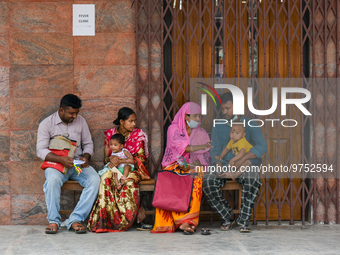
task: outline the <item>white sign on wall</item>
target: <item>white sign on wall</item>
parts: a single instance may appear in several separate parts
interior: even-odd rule
[[[73,4],[73,36],[94,36],[95,34],[95,5],[93,4]]]

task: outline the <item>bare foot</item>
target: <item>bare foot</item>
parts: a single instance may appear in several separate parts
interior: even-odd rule
[[[187,221],[186,223],[184,223],[181,225],[180,225],[179,229],[185,231],[183,232],[187,232],[194,233],[195,231],[195,226],[190,225]]]

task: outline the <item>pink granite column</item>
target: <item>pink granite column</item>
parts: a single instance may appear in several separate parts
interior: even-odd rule
[[[0,142],[1,146],[0,147],[0,224],[10,224],[11,216],[10,176],[10,167],[9,165],[10,151],[9,131],[10,133],[9,118],[9,69],[10,71],[9,62],[9,3],[7,2],[0,2]]]
[[[45,118],[58,109],[61,97],[68,93],[75,93],[83,99],[83,107],[80,112],[88,121],[95,145],[95,153],[92,163],[98,171],[103,164],[103,131],[113,126],[112,122],[115,118],[119,108],[126,106],[136,109],[136,87],[135,13],[130,0],[95,1],[96,15],[96,36],[72,37],[72,4],[90,3],[86,1],[71,0],[57,1],[0,1],[0,167],[0,224],[46,224],[46,210],[43,186],[45,180],[44,173],[40,168],[41,160],[36,157],[36,134],[39,123]],[[66,194],[62,199],[62,206],[73,207],[73,194]]]

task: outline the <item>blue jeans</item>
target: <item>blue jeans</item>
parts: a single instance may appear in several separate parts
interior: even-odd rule
[[[73,222],[77,222],[84,221],[89,214],[92,208],[94,202],[97,197],[99,188],[100,180],[98,173],[90,166],[87,168],[82,168],[82,173],[78,174],[75,170],[75,168],[69,169],[65,175],[57,170],[52,168],[45,169],[45,175],[46,179],[43,190],[44,190],[46,203],[48,212],[47,218],[50,224],[53,223],[60,225],[61,218],[59,213],[60,207],[60,200],[61,188],[64,182],[68,180],[73,180],[78,181],[81,186],[84,187],[78,202],[75,208],[71,214],[69,218],[67,227],[69,230]]]

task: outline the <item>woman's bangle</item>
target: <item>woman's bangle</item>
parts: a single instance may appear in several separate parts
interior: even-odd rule
[[[106,157],[108,158],[105,158],[104,162],[105,160],[105,163],[108,163],[110,161],[110,157]]]

